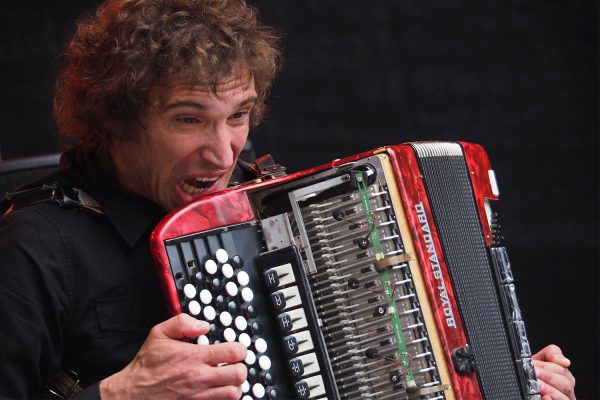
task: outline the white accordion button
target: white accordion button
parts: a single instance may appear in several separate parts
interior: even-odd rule
[[[223,264],[223,265],[221,269],[222,273],[225,278],[232,278],[234,274],[234,272],[233,267],[229,264],[227,263]]]
[[[249,302],[253,300],[253,290],[248,287],[246,287],[242,289],[241,294],[242,298],[245,302]]]
[[[262,353],[266,352],[267,348],[267,343],[264,338],[260,338],[255,341],[254,346],[257,351],[257,352]]]
[[[199,314],[201,310],[201,306],[200,305],[197,301],[193,300],[189,303],[188,307],[189,313],[195,316]]]
[[[239,284],[243,286],[245,286],[249,284],[249,280],[250,280],[248,273],[247,273],[244,271],[239,271],[236,277]]]
[[[206,289],[202,289],[200,293],[200,300],[203,304],[208,305],[212,300],[212,295],[210,291]]]
[[[207,336],[203,335],[202,335],[197,338],[197,343],[200,345],[207,345],[209,344],[209,340]]]
[[[227,282],[225,286],[225,290],[229,296],[236,296],[238,292],[238,288],[236,284],[233,282]]]
[[[211,306],[206,306],[204,309],[203,315],[207,321],[211,321],[215,319],[216,317],[216,313],[215,309]]]
[[[255,398],[263,398],[265,394],[265,389],[263,385],[259,383],[257,383],[253,385],[252,389],[252,393]]]
[[[250,336],[246,333],[241,333],[238,338],[238,341],[247,348],[249,348],[251,344],[251,340]]]
[[[205,263],[204,265],[205,269],[208,274],[213,275],[217,273],[218,269],[217,263],[213,260],[212,259],[208,259]]]
[[[232,317],[230,313],[226,311],[224,311],[219,314],[219,319],[222,325],[227,327],[231,325],[232,321]]]
[[[235,331],[231,328],[227,328],[223,331],[223,335],[224,339],[228,342],[232,342],[235,341],[236,337],[236,335]]]
[[[227,251],[223,249],[218,249],[215,254],[217,261],[223,264],[227,262],[229,258]]]
[[[237,330],[238,329],[240,331],[245,331],[247,327],[247,320],[242,316],[237,316],[234,321],[234,324]]]
[[[192,284],[189,283],[185,285],[183,289],[185,296],[189,299],[191,299],[195,297],[197,293],[195,286]]]
[[[251,350],[247,350],[247,355],[244,361],[248,366],[249,366],[253,365],[256,361],[256,357],[255,353]]]
[[[247,380],[242,383],[241,388],[243,393],[248,393],[250,389],[250,386],[248,381]]]
[[[262,355],[264,356],[259,357],[258,361],[259,365],[262,370],[269,370],[271,367],[271,361],[269,357]]]

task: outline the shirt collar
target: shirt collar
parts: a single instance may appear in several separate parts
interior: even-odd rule
[[[167,213],[154,203],[140,196],[124,190],[119,184],[117,179],[103,164],[102,159],[95,153],[85,152],[78,146],[62,154],[61,161],[61,167],[75,181],[77,186],[91,195],[101,206],[105,215],[130,247],[134,246],[142,236],[157,224]]]

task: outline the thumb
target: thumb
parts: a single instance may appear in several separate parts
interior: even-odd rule
[[[192,338],[199,336],[208,332],[211,325],[204,321],[199,320],[185,313],[181,313],[153,327],[149,334],[148,338],[161,339],[167,338],[172,339]]]

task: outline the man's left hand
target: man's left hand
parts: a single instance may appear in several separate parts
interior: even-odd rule
[[[535,370],[542,397],[542,400],[576,400],[574,391],[575,383],[575,379],[569,370],[570,362],[563,354],[560,348],[555,345],[548,345],[533,356]]]

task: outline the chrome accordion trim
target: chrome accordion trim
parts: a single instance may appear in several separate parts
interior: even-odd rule
[[[455,156],[463,156],[462,147],[458,143],[450,142],[416,142],[410,144],[418,155],[420,157],[432,157]]]

